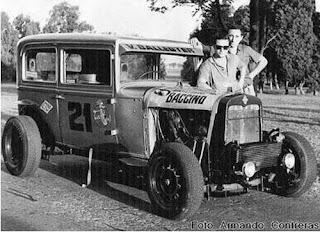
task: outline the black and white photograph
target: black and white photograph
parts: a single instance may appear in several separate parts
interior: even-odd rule
[[[1,231],[320,231],[320,0],[28,0],[13,0],[1,2]]]

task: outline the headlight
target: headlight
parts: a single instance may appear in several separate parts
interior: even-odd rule
[[[288,169],[290,169],[294,167],[295,163],[295,158],[293,154],[291,153],[287,153],[283,158],[283,162]]]
[[[245,175],[250,178],[251,177],[255,174],[256,170],[255,165],[253,162],[246,162],[248,163],[244,163],[242,167],[242,170]]]

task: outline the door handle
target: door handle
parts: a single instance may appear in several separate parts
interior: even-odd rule
[[[65,100],[65,97],[62,95],[59,94],[55,96],[54,99],[63,100]]]

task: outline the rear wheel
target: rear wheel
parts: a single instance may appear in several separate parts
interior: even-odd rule
[[[275,190],[277,194],[292,197],[296,197],[301,195],[308,190],[316,179],[316,161],[315,154],[313,149],[307,140],[302,136],[296,133],[292,132],[282,132],[285,137],[283,141],[283,156],[289,153],[294,155],[295,159],[295,163],[293,168],[286,170],[283,169],[283,173],[279,173],[277,180],[278,185]]]
[[[35,122],[31,117],[27,116],[19,116],[15,117],[11,117],[6,123],[3,131],[2,140],[2,152],[5,164],[9,172],[14,175],[19,176],[28,176],[33,174],[37,169],[39,165],[41,157],[41,139],[39,130]]]
[[[201,204],[203,197],[203,188],[204,184],[202,171],[197,159],[189,148],[182,144],[178,143],[167,143],[159,150],[154,153],[149,160],[148,169],[148,193],[152,204],[157,214],[167,218],[180,220],[189,217],[197,211]]]

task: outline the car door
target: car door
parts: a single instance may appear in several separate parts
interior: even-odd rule
[[[31,115],[37,122],[43,138],[45,138],[44,133],[52,133],[51,136],[54,136],[55,140],[59,142],[61,138],[60,133],[57,99],[56,98],[58,92],[57,88],[58,72],[58,53],[56,47],[52,45],[27,45],[26,47],[22,48],[21,55],[18,60],[18,97],[19,113],[22,114]]]
[[[101,146],[112,143],[116,143],[115,115],[115,103],[113,91],[112,74],[112,59],[114,52],[113,46],[101,46],[83,45],[81,46],[70,46],[62,47],[60,51],[63,65],[61,73],[59,91],[59,104],[60,126],[63,143],[78,147],[84,147]]]

